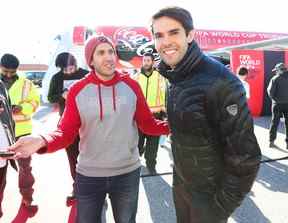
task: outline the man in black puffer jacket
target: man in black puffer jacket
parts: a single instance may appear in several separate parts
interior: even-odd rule
[[[14,135],[15,128],[15,124],[12,118],[12,115],[11,106],[7,91],[2,81],[0,80],[0,122],[1,133],[5,134],[4,135],[4,136],[1,134],[0,141],[1,146],[5,147],[5,143],[9,144],[10,145],[15,142],[15,133]],[[3,214],[2,210],[1,205],[3,198],[4,191],[6,184],[7,164],[5,160],[0,160],[0,218],[1,218]],[[16,164],[14,160],[10,160],[11,164],[12,164],[13,168],[17,170]],[[3,138],[2,137],[5,137],[5,139]]]
[[[177,223],[225,223],[234,210],[239,206],[251,188],[258,172],[261,154],[253,128],[253,120],[249,112],[246,101],[245,91],[239,79],[220,63],[203,54],[194,40],[194,33],[192,18],[189,12],[183,8],[172,7],[162,9],[152,17],[152,33],[155,40],[155,46],[161,58],[159,66],[160,74],[168,78],[170,85],[168,92],[168,102],[167,107],[168,119],[171,131],[172,150],[175,164],[174,169],[173,192],[177,218]]]

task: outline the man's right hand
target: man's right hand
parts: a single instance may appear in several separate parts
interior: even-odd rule
[[[10,106],[12,107],[12,111],[15,115],[16,114],[22,111],[22,106],[20,105],[14,105]]]
[[[37,136],[29,135],[30,136],[26,136],[19,138],[17,142],[9,147],[8,148],[9,151],[15,151],[16,155],[12,158],[16,159],[21,158],[26,158],[30,156],[41,148],[46,146],[46,142],[45,141],[41,136]]]

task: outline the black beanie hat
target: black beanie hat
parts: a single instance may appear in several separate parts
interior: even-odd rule
[[[19,61],[17,57],[11,54],[4,54],[1,59],[1,66],[2,66],[8,69],[17,69],[19,65]]]

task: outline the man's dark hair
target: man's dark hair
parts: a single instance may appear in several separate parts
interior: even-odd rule
[[[242,66],[237,69],[237,73],[239,76],[243,76],[248,74],[248,69],[245,67]]]
[[[144,53],[143,57],[151,57],[152,61],[154,60],[154,55],[152,53],[148,52],[147,52],[145,53]]]
[[[74,56],[71,54],[67,52],[62,52],[64,53],[60,53],[56,58],[55,62],[55,66],[60,68],[63,69],[69,66],[74,65],[76,66],[77,64],[77,62]]]
[[[17,57],[11,54],[4,54],[1,59],[1,66],[2,66],[8,69],[17,69],[19,65],[19,61]]]
[[[187,36],[189,32],[194,29],[192,16],[191,15],[189,11],[183,8],[178,7],[174,6],[176,7],[167,7],[162,9],[156,13],[152,16],[152,20],[151,29],[152,33],[154,33],[153,28],[153,21],[158,19],[162,17],[168,17],[173,19],[179,22],[183,27],[185,30]]]

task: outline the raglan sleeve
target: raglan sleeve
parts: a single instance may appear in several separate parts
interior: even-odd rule
[[[76,92],[75,88],[71,88],[68,93],[65,109],[63,115],[62,115],[56,130],[50,133],[41,135],[42,137],[46,142],[47,147],[43,150],[42,148],[39,153],[48,152],[53,152],[62,148],[65,148],[72,143],[78,134],[81,123],[80,117],[79,110],[77,106],[76,99],[77,92]]]
[[[150,135],[160,136],[161,135],[168,135],[170,131],[167,121],[163,121],[155,119],[148,106],[144,96],[142,92],[141,88],[138,83],[134,80],[130,79],[128,83],[136,95],[137,100],[136,105],[136,112],[135,110],[134,118],[136,122],[139,129],[144,133]]]

